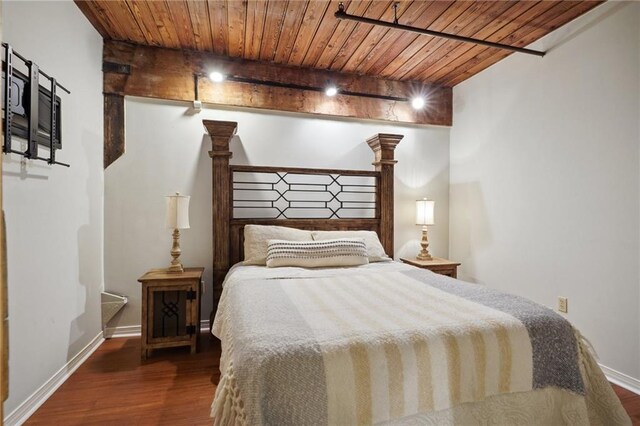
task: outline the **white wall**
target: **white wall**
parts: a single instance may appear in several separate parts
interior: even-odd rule
[[[533,45],[549,52],[543,59],[515,54],[454,88],[454,125],[451,132],[450,257],[462,262],[461,278],[519,294],[555,308],[557,295],[569,298],[569,319],[590,339],[605,365],[636,378],[640,377],[639,252],[640,86],[640,4],[613,2],[599,7]]]
[[[111,322],[110,326],[140,325],[140,289],[136,279],[149,268],[167,266],[170,260],[171,234],[164,227],[164,196],[176,191],[191,195],[190,221],[192,228],[181,232],[182,264],[206,267],[207,294],[203,297],[202,316],[207,319],[211,308],[211,273],[212,251],[211,220],[211,161],[208,155],[211,140],[206,136],[202,123],[203,119],[238,121],[238,138],[232,142],[233,164],[365,169],[372,170],[373,153],[365,142],[367,138],[378,132],[405,134],[396,151],[396,157],[399,161],[396,168],[396,255],[414,255],[419,249],[420,228],[414,225],[414,201],[425,195],[436,200],[436,225],[430,231],[432,253],[445,257],[448,253],[449,128],[398,126],[374,122],[362,122],[251,110],[207,109],[196,115],[189,114],[186,104],[126,98],[126,154],[105,170],[105,285],[108,290],[129,295],[130,304]]]
[[[33,60],[46,72],[54,76],[71,91],[71,95],[60,93],[63,107],[62,118],[63,150],[59,152],[58,160],[70,163],[72,168],[53,167],[41,162],[28,161],[23,171],[18,155],[3,156],[4,204],[7,226],[10,336],[9,371],[10,390],[4,413],[9,414],[100,332],[100,293],[103,283],[103,235],[102,106],[101,39],[73,2],[35,2],[3,1],[3,40],[11,43],[18,52]]]

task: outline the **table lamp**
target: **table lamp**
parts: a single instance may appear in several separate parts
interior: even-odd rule
[[[166,196],[166,216],[165,227],[168,229],[173,229],[173,243],[171,251],[172,260],[169,268],[167,268],[167,272],[174,273],[182,273],[184,269],[179,259],[181,252],[179,241],[180,235],[180,229],[189,229],[189,203],[190,197],[177,193],[174,195]]]
[[[427,225],[434,225],[434,210],[435,202],[424,198],[424,199],[416,201],[416,225],[423,225],[422,232],[422,238],[420,244],[422,249],[416,257],[419,260],[433,260],[428,250],[429,242],[428,244]]]

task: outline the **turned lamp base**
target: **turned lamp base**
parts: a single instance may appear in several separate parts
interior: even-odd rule
[[[180,232],[179,229],[174,229],[173,234],[173,243],[171,251],[172,260],[171,265],[165,270],[169,273],[183,273],[184,269],[179,259],[181,253],[181,249],[179,243]]]
[[[431,255],[428,250],[429,243],[428,240],[428,235],[427,226],[425,225],[422,229],[422,238],[420,244],[422,248],[422,249],[418,254],[416,257],[419,260],[431,260],[433,259]]]
[[[184,272],[184,268],[182,264],[177,264],[179,265],[172,265],[166,269],[166,272],[171,273],[182,273]]]

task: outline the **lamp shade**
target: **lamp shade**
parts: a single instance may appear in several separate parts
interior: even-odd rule
[[[435,202],[431,200],[424,199],[416,201],[416,225],[434,225],[434,212]]]
[[[185,229],[190,228],[189,221],[189,205],[190,197],[178,194],[166,196],[166,214],[165,227],[169,229]]]

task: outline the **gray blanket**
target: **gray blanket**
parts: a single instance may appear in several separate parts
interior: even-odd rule
[[[426,413],[444,413],[474,404],[481,404],[539,390],[547,392],[542,399],[547,405],[552,397],[567,399],[557,413],[552,410],[543,415],[563,416],[567,408],[580,413],[579,418],[588,418],[584,397],[586,390],[580,366],[579,343],[572,327],[565,319],[546,308],[525,299],[431,273],[427,271],[390,262],[384,265],[354,268],[311,270],[296,268],[237,268],[227,279],[212,332],[222,340],[221,380],[211,410],[216,424],[322,425],[327,424],[367,424],[395,421]]]

